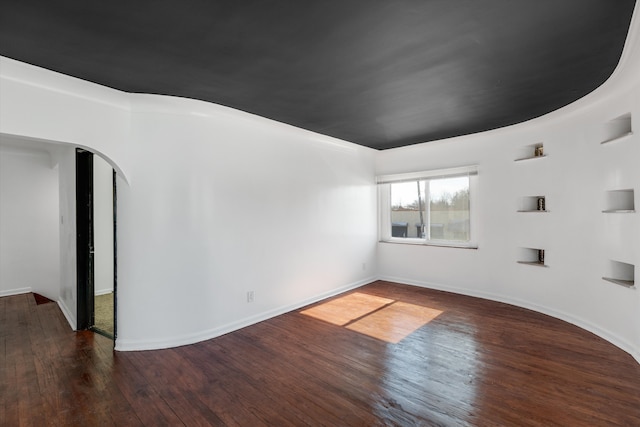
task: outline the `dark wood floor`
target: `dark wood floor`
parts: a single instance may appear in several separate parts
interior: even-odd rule
[[[55,303],[36,305],[32,294],[0,298],[0,426],[184,425],[293,426],[307,425],[348,426],[400,425],[559,426],[640,425],[640,366],[629,355],[592,334],[558,320],[512,306],[452,294],[377,281],[354,291],[443,312],[396,344],[351,330],[350,325],[338,326],[301,313],[292,312],[210,341],[174,349],[142,352],[112,352],[112,340],[90,332],[73,333]],[[387,304],[375,312],[378,328],[385,329],[395,316]]]

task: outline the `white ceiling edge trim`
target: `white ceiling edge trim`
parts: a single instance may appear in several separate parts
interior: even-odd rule
[[[337,149],[343,150],[376,153],[378,150],[351,142],[250,113],[212,102],[177,96],[126,92],[26,63],[6,57],[0,56],[0,78],[43,89],[118,108],[131,113],[142,112],[161,112],[177,114],[185,114],[203,117],[210,117],[225,115],[242,120],[246,120],[258,125],[264,125],[279,128],[284,131],[297,133],[307,140],[324,145],[328,144]]]
[[[130,109],[132,113],[161,113],[192,116],[206,118],[217,118],[225,116],[235,120],[247,122],[257,126],[267,126],[273,129],[278,129],[284,132],[297,134],[306,141],[320,144],[347,151],[363,151],[374,153],[378,150],[326,135],[254,114],[212,102],[183,97],[165,95],[132,93],[128,94],[130,102]]]
[[[500,135],[506,133],[526,131],[532,128],[553,124],[558,121],[568,119],[587,110],[593,106],[632,87],[640,81],[640,6],[636,2],[620,60],[610,77],[601,85],[585,96],[562,108],[524,122],[491,130],[384,150],[377,150],[347,141],[301,128],[212,102],[166,95],[129,93],[2,56],[0,56],[0,77],[49,90],[70,95],[128,110],[162,109],[162,103],[166,107],[186,101],[193,102],[194,110],[187,113],[198,116],[206,116],[212,114],[231,114],[235,117],[280,126],[312,136],[319,142],[327,141],[342,147],[354,146],[377,153],[402,150],[433,143],[460,141],[473,138]],[[144,101],[145,98],[155,100],[154,104]]]
[[[0,56],[0,77],[12,81],[43,89],[76,97],[122,109],[129,110],[129,101],[126,92],[111,88],[67,75],[41,67],[18,61],[4,56]]]

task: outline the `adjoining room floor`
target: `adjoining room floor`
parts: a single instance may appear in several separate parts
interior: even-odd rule
[[[0,425],[163,425],[296,426],[302,425],[361,426],[391,425],[398,426],[432,425],[451,426],[499,425],[504,426],[579,426],[640,425],[640,366],[630,355],[592,334],[560,320],[509,305],[437,291],[379,281],[350,292],[201,343],[172,349],[138,352],[114,352],[112,340],[87,331],[73,333],[56,304],[37,305],[30,294],[0,298]]]
[[[94,327],[99,329],[104,332],[113,337],[114,333],[114,293],[109,293],[107,294],[95,296],[94,303]]]

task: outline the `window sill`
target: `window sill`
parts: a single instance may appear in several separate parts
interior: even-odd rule
[[[448,242],[427,242],[423,240],[415,239],[394,239],[390,240],[379,240],[379,243],[400,244],[404,245],[423,246],[431,246],[447,248],[470,249],[478,249],[478,245],[474,243]]]

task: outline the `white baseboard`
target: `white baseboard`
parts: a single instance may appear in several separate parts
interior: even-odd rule
[[[2,297],[16,295],[33,292],[31,287],[23,287],[25,288],[21,288],[6,290],[0,290],[0,297]]]
[[[99,296],[108,294],[113,293],[113,289],[105,289],[97,291],[94,294],[95,296]]]
[[[602,338],[631,355],[640,365],[640,351],[634,345],[623,338],[584,319],[548,307],[542,306],[525,301],[496,294],[469,289],[453,287],[435,283],[411,280],[397,277],[385,276],[380,276],[379,280],[411,285],[426,288],[445,291],[463,295],[481,298],[504,303],[524,308],[547,315],[565,321],[590,332]]]
[[[586,320],[548,307],[536,305],[526,301],[507,297],[500,295],[471,289],[461,288],[423,281],[417,281],[398,277],[383,276],[379,277],[371,277],[304,300],[294,304],[267,311],[244,319],[215,328],[177,337],[173,337],[157,340],[129,340],[116,338],[115,349],[119,351],[127,351],[150,350],[175,347],[192,344],[217,337],[268,319],[300,308],[313,303],[359,287],[377,280],[381,280],[432,289],[445,291],[504,303],[528,309],[560,319],[593,333],[628,353],[640,364],[640,350],[626,340],[611,332],[595,325]],[[70,321],[71,327],[75,324]],[[69,321],[69,316],[65,315]]]
[[[115,350],[120,351],[127,351],[150,350],[169,348],[192,344],[214,338],[243,328],[291,311],[350,290],[354,289],[377,280],[376,277],[370,277],[330,291],[325,293],[320,294],[291,305],[281,307],[271,310],[234,322],[215,328],[186,335],[158,340],[131,340],[116,338]]]
[[[74,331],[77,330],[77,322],[75,316],[68,308],[62,299],[57,299],[57,303],[68,322],[71,327]]]

